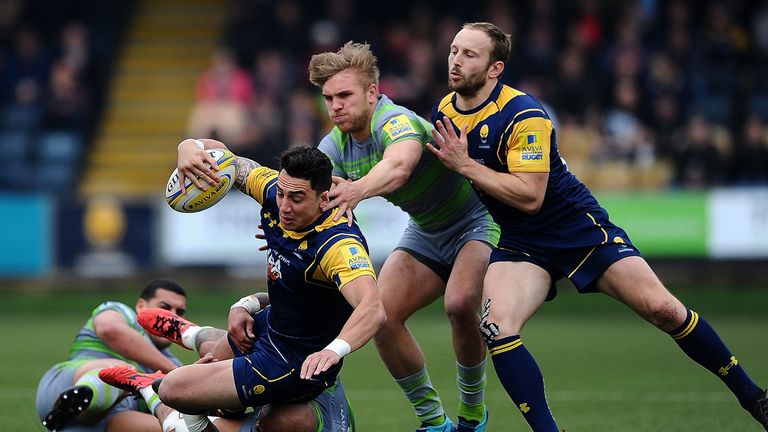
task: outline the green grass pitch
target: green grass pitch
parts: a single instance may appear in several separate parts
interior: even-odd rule
[[[578,296],[568,287],[563,289],[556,300],[545,305],[523,332],[523,341],[536,358],[545,376],[550,405],[561,427],[569,432],[590,431],[666,431],[756,432],[761,430],[718,380],[686,358],[670,339],[636,317],[621,305],[601,295]],[[47,294],[0,293],[0,334],[3,344],[0,354],[0,431],[42,431],[34,410],[34,396],[38,379],[50,365],[65,358],[70,342],[92,309],[102,300],[115,299],[133,305],[136,289],[104,293],[58,291]],[[754,379],[764,386],[768,384],[768,322],[765,318],[768,290],[680,290],[679,296],[713,325]],[[406,431],[416,429],[417,423],[406,400],[388,374],[371,345],[347,358],[342,375],[355,415],[359,431]],[[416,315],[409,324],[427,355],[430,374],[451,417],[455,417],[457,401],[454,366],[448,325],[437,303]],[[491,413],[488,431],[524,431],[529,429],[498,383],[493,368],[489,366],[487,400]],[[225,326],[228,304],[243,294],[230,291],[195,291],[190,294],[189,317],[200,323]],[[185,361],[193,360],[189,352],[177,350],[177,354]]]

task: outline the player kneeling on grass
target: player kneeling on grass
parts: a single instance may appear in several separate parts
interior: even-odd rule
[[[232,409],[275,403],[300,403],[310,401],[334,384],[342,365],[342,357],[361,347],[371,339],[386,319],[375,281],[375,274],[367,252],[365,240],[356,223],[349,227],[346,217],[334,220],[339,209],[322,210],[331,185],[331,162],[321,151],[311,147],[293,147],[280,156],[280,173],[245,158],[238,158],[235,186],[261,204],[261,221],[269,250],[267,264],[268,288],[271,307],[253,316],[253,345],[243,353],[232,340],[235,359],[184,366],[165,377],[157,389],[163,403],[186,414],[184,419],[189,431],[212,431],[217,429],[203,413],[215,408]],[[206,139],[201,147],[193,140],[186,140],[179,144],[179,172],[181,185],[188,175],[199,189],[201,179],[212,185],[219,180],[205,163],[215,166],[215,161],[200,147],[225,148],[221,142]]]
[[[255,408],[248,416],[243,413],[226,413],[228,418],[212,417],[208,418],[220,432],[258,431],[267,432],[354,432],[354,423],[341,381],[337,382],[310,402],[297,404],[273,404]],[[226,338],[226,331],[209,327],[201,327],[163,309],[148,309],[139,314],[138,321],[150,334],[167,338],[187,349],[193,349],[202,357],[198,364],[232,358],[234,353]],[[163,405],[150,385],[163,374],[142,374],[127,366],[118,366],[102,370],[99,375],[107,383],[142,396],[162,425],[164,432],[184,432],[188,430],[179,412]],[[233,338],[252,336],[252,315],[268,305],[268,296],[263,292],[242,299],[230,308],[229,328]]]
[[[118,389],[105,384],[97,377],[99,370],[118,364],[129,365],[141,371],[169,371],[182,364],[166,349],[171,343],[166,339],[148,335],[136,322],[136,313],[148,308],[162,308],[180,315],[184,315],[186,308],[186,292],[174,281],[157,279],[149,282],[142,291],[134,309],[122,303],[109,301],[98,306],[80,331],[70,349],[67,361],[56,364],[47,371],[39,382],[36,397],[36,409],[43,424],[48,430],[95,431],[107,431],[152,430],[157,427],[155,419],[147,413],[139,412],[137,401]]]

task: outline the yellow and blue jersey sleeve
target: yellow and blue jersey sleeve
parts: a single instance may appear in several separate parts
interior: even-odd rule
[[[506,143],[506,161],[510,172],[549,172],[550,166],[550,155],[552,124],[550,120],[542,117],[530,117],[515,123]]]
[[[267,195],[269,189],[277,183],[278,172],[270,168],[261,166],[255,169],[250,172],[246,182],[246,186],[247,194],[256,200],[260,204],[262,204]]]
[[[355,279],[361,276],[368,275],[375,279],[376,275],[370,258],[364,246],[357,240],[353,238],[345,237],[328,247],[320,260],[320,268],[325,275],[340,289],[346,284]]]

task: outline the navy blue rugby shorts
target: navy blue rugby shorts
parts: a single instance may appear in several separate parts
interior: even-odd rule
[[[504,227],[502,227],[502,238],[498,247],[492,251],[489,262],[529,262],[542,268],[550,274],[554,284],[547,300],[555,297],[554,283],[564,278],[570,280],[580,293],[596,292],[596,281],[613,263],[629,256],[642,256],[640,252],[633,244],[624,230],[610,222],[606,213],[596,211],[557,226],[546,231],[531,233],[516,233],[504,236]]]
[[[341,367],[341,363],[310,380],[300,379],[301,366],[307,355],[298,352],[270,335],[267,322],[270,308],[267,308],[253,315],[254,320],[253,329],[256,340],[248,353],[241,353],[228,335],[228,341],[235,355],[233,362],[233,374],[238,396],[243,406],[256,406],[272,403],[298,403],[312,400],[333,384]]]

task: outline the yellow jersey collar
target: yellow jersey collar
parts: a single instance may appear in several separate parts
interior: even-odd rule
[[[341,216],[337,222],[333,220],[339,209],[335,208],[325,212],[308,228],[303,231],[292,231],[284,229],[280,226],[283,231],[283,237],[299,240],[305,237],[312,232],[319,232],[341,224],[347,224],[349,220],[346,216]]]

